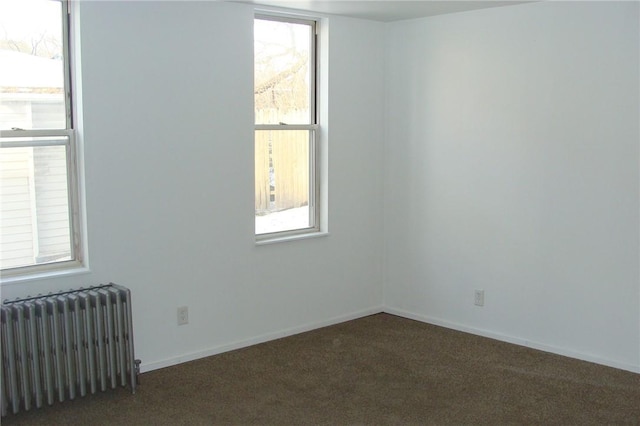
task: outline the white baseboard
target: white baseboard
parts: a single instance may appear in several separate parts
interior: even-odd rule
[[[222,353],[250,346],[285,337],[348,321],[379,313],[383,312],[382,306],[378,306],[321,321],[311,323],[261,335],[247,339],[202,350],[154,362],[141,364],[141,372],[146,372],[179,364]]]
[[[612,360],[565,349],[516,337],[490,331],[463,325],[444,320],[385,306],[382,310],[386,313],[426,323],[493,339],[555,354],[611,367],[636,373],[640,373],[640,365],[627,364]]]
[[[246,347],[340,323],[383,312],[426,323],[497,340],[526,347],[615,368],[640,374],[640,365],[628,364],[594,356],[516,337],[464,325],[387,306],[378,306],[324,320],[265,334],[251,338],[198,351],[170,358],[141,365],[141,373],[155,370]]]

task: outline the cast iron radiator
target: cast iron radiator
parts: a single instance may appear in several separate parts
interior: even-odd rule
[[[0,389],[2,402],[1,413],[3,417],[8,414],[52,404],[96,392],[128,385],[135,394],[140,361],[135,359],[134,348],[130,289],[112,283],[111,284],[2,302],[1,311],[1,326],[2,372]]]

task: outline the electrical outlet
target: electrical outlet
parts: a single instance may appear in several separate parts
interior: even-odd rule
[[[477,306],[484,306],[484,290],[475,290],[474,297],[474,304]]]
[[[177,324],[180,325],[184,325],[188,324],[188,307],[186,306],[182,306],[177,308]]]

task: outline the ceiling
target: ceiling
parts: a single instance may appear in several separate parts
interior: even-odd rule
[[[267,0],[230,0],[253,4],[308,11],[325,14],[331,14],[378,21],[388,22],[480,9],[512,5],[529,2],[527,1],[481,1],[475,0],[469,1],[447,0],[441,1],[429,0],[396,1],[392,0]]]

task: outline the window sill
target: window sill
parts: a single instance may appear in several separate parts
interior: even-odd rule
[[[32,281],[62,277],[86,274],[91,272],[89,268],[85,266],[78,266],[69,268],[45,271],[21,274],[22,275],[6,275],[1,277],[0,282],[0,286],[3,287],[17,284],[21,284],[25,282]]]
[[[268,239],[258,240],[254,243],[258,246],[274,244],[306,239],[324,237],[329,236],[329,232],[313,232],[311,233],[301,234],[285,236],[278,236]]]

